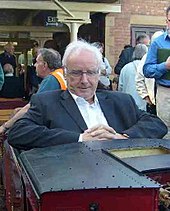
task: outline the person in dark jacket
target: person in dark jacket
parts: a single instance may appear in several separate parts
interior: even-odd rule
[[[16,65],[16,58],[14,54],[14,49],[15,51],[14,45],[10,42],[8,43],[4,46],[4,52],[0,54],[0,62],[1,64],[3,69],[4,69],[4,65],[7,64],[11,64],[14,70],[14,76],[16,72],[17,63]]]
[[[63,57],[63,66],[65,70],[65,75],[67,82],[67,90],[55,90],[33,95],[31,101],[31,106],[27,113],[13,125],[8,134],[8,140],[9,144],[16,148],[23,149],[27,149],[78,142],[87,141],[99,141],[119,139],[136,138],[161,138],[166,134],[167,129],[163,122],[157,117],[138,109],[138,108],[133,99],[130,95],[123,93],[103,90],[99,92],[96,92],[101,70],[103,64],[102,55],[98,48],[82,40],[70,43],[67,47]]]
[[[121,70],[127,63],[132,62],[132,56],[134,51],[134,47],[128,45],[126,46],[125,46],[121,53],[119,57],[119,59],[114,69],[114,72],[119,75],[120,75]],[[149,44],[150,40],[149,36],[146,34],[140,34],[136,39],[136,44],[140,44],[139,43],[147,45]]]
[[[52,49],[49,49],[43,48],[38,50],[38,56],[37,56],[35,65],[36,69],[37,75],[41,77],[44,81],[40,86],[38,92],[38,93],[47,91],[51,90],[64,89],[66,88],[65,80],[62,74],[63,70],[61,68],[61,55],[56,51]],[[17,112],[15,115],[2,125],[0,127],[0,134],[4,133],[11,128],[14,123],[26,113],[30,106],[29,102],[27,105],[22,108],[18,110],[19,109],[14,110]]]
[[[23,78],[14,76],[14,70],[12,65],[8,63],[6,65],[5,63],[3,70],[4,68],[4,83],[1,91],[0,92],[0,97],[11,98],[20,98],[24,97],[25,92],[24,89],[24,83]]]

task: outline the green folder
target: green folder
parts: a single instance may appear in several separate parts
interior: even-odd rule
[[[167,59],[170,55],[170,49],[161,48],[163,49],[159,48],[157,51],[157,60],[158,64],[166,61]],[[168,70],[168,72],[164,74],[161,78],[163,79],[170,80],[170,70]]]

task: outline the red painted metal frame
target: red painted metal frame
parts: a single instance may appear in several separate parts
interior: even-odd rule
[[[113,210],[120,211],[124,210],[129,211],[158,211],[158,190],[154,189],[140,188],[142,189],[118,189],[111,189],[89,190],[72,191],[56,192],[51,192],[43,194],[39,200],[36,194],[29,178],[24,169],[21,170],[16,159],[11,147],[5,149],[5,154],[4,158],[5,164],[6,203],[7,210],[10,211],[13,209],[16,211],[55,211],[88,211],[91,203],[95,202],[99,204],[99,211],[109,211]],[[26,201],[24,198],[24,191],[26,194]],[[24,209],[24,201],[26,204]]]
[[[26,197],[27,211],[40,211],[38,210],[45,211],[90,211],[89,207],[91,203],[95,203],[99,204],[99,211],[109,211],[113,210],[120,211],[124,210],[129,211],[158,211],[158,190],[145,188],[139,189],[111,189],[89,190],[72,191],[56,192],[49,192],[44,194],[38,199],[36,195],[33,187],[27,175],[23,172],[22,176],[23,176],[25,187],[26,185]]]
[[[119,189],[121,188],[114,189],[78,190],[80,191],[72,190],[74,191],[53,192],[49,192],[45,193],[40,196],[36,193],[27,173],[23,167],[19,165],[12,148],[8,145],[5,145],[4,158],[5,165],[4,172],[4,179],[6,198],[6,206],[8,211],[71,211],[89,211],[89,207],[91,203],[95,203],[99,204],[99,211],[112,211],[110,210],[120,211],[124,210],[129,211],[158,211],[158,189],[151,189],[143,188],[139,189],[135,188]],[[169,182],[170,172],[163,171],[165,172],[155,172],[147,173],[146,175],[156,181],[163,185]]]
[[[158,194],[156,190],[150,189],[121,189],[116,189],[85,190],[77,191],[54,192],[52,192],[42,195],[41,202],[41,211],[79,211],[90,211],[89,207],[91,203],[98,203],[99,207],[98,211],[112,211],[110,210],[121,211],[125,210],[128,211],[158,211],[157,203],[158,204],[157,198]]]
[[[19,166],[15,156],[13,152],[13,149],[8,145],[6,146],[5,146],[3,158],[4,164],[4,178],[3,176],[4,183],[3,181],[4,185],[6,198],[6,207],[8,211],[14,211],[12,210],[19,211],[25,211],[24,204],[24,188],[22,180],[21,170]]]
[[[7,98],[0,98],[0,109],[14,109],[18,107],[23,107],[29,102],[21,98],[11,98],[13,99]]]
[[[33,185],[28,176],[25,170],[23,168],[22,171],[22,176],[25,187],[26,199],[26,205],[27,211],[37,211],[41,210],[40,207],[40,200],[34,189]],[[46,210],[48,211],[48,209]]]

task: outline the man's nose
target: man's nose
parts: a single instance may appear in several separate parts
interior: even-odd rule
[[[81,81],[86,82],[88,82],[88,77],[86,73],[87,72],[83,72],[82,74]]]

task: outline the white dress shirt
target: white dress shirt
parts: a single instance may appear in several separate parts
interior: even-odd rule
[[[75,95],[76,94],[71,94],[77,105],[83,118],[86,123],[87,127],[90,128],[98,124],[103,124],[108,126],[107,120],[106,119],[102,111],[98,100],[96,94],[94,97],[94,102],[93,104],[89,104],[85,99]]]
[[[70,93],[75,101],[86,124],[88,128],[90,128],[94,126],[99,124],[108,125],[107,121],[102,111],[98,100],[96,94],[94,97],[94,102],[93,104],[89,104],[84,98],[77,96],[74,94]],[[79,142],[83,141],[82,140],[82,133],[79,138]]]

